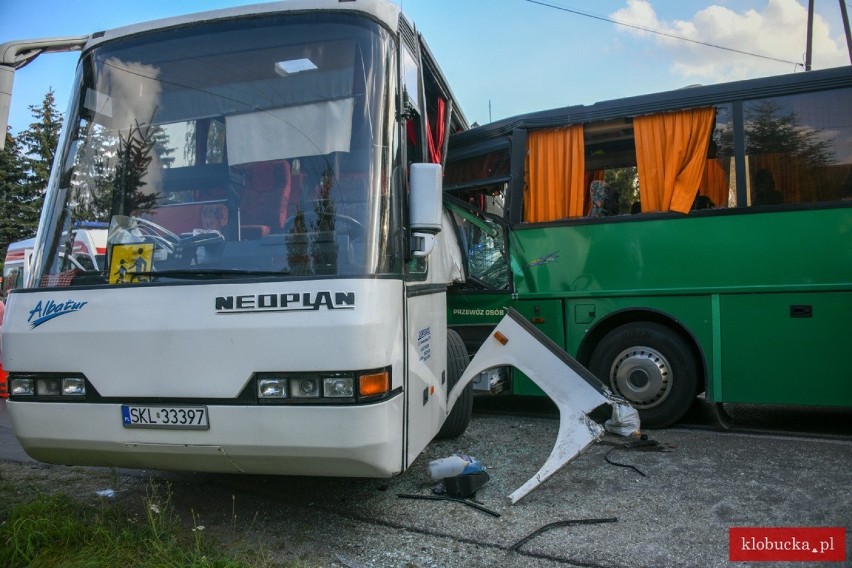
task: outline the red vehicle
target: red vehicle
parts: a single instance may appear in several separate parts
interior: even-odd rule
[[[0,398],[8,398],[7,373],[2,366],[2,350],[0,347]],[[0,299],[0,327],[2,327],[2,323],[5,310],[5,306],[4,302]]]

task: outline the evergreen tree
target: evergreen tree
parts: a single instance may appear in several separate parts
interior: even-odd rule
[[[5,148],[0,154],[0,255],[5,259],[5,252],[10,243],[34,236],[43,204],[44,192],[47,186],[62,123],[62,115],[56,111],[54,92],[50,90],[45,96],[41,105],[29,106],[35,121],[15,139],[7,130]]]
[[[109,221],[114,186],[112,182],[115,169],[115,158],[119,141],[118,136],[100,126],[90,124],[87,136],[81,136],[82,143],[78,147],[73,173],[68,183],[72,191],[71,203],[75,218],[93,221]]]
[[[41,105],[30,105],[29,108],[35,121],[29,125],[28,129],[20,134],[19,138],[26,151],[27,160],[30,172],[30,182],[38,192],[43,193],[47,186],[54,157],[57,147],[63,118],[56,108],[54,93],[51,88],[45,96]]]
[[[335,204],[332,198],[332,191],[334,187],[334,175],[330,167],[323,174],[319,189],[319,197],[314,206],[315,219],[312,223],[312,235],[313,239],[311,246],[315,274],[333,274],[337,272],[338,254],[337,247],[322,242],[323,233],[334,234],[336,218]]]
[[[819,131],[802,125],[797,115],[793,113],[782,115],[780,105],[772,99],[757,102],[746,110],[747,147],[745,151],[749,154],[783,154],[801,159],[812,169],[826,167],[832,163],[832,140],[821,139]]]
[[[155,143],[152,137],[157,135],[157,129],[143,128],[138,123],[124,136],[120,136],[116,166],[113,175],[113,186],[111,211],[118,214],[129,215],[155,207],[157,197],[156,193],[147,194],[142,190],[146,183],[143,179],[153,158]]]
[[[10,243],[34,236],[42,204],[35,202],[28,191],[29,185],[25,158],[22,152],[18,139],[12,136],[11,132],[7,128],[5,147],[0,153],[0,259],[5,258],[6,251]]]
[[[750,173],[753,183],[758,171],[764,168],[772,171],[774,187],[792,191],[786,198],[798,203],[833,199],[835,195],[830,178],[830,167],[835,161],[833,155],[834,139],[825,138],[827,132],[812,128],[802,121],[796,113],[783,106],[775,99],[763,99],[748,103],[745,108],[744,123],[746,138],[746,154],[750,159]],[[733,132],[729,127],[715,135],[716,157],[733,157]]]

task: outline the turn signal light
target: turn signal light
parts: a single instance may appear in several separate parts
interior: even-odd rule
[[[387,371],[380,371],[382,372],[361,375],[359,378],[359,391],[360,395],[365,397],[383,395],[388,392],[390,388],[389,375]]]
[[[8,374],[2,367],[2,362],[0,362],[0,398],[8,398],[8,384],[7,380]]]

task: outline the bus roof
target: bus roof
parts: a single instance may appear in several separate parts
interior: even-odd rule
[[[578,105],[534,112],[504,119],[453,135],[450,139],[450,149],[504,136],[516,129],[533,129],[550,128],[618,118],[626,118],[682,109],[694,108],[727,102],[815,91],[848,86],[852,86],[852,65],[830,69],[804,72],[704,86],[692,86],[669,91],[598,102],[591,105]]]
[[[84,47],[83,51],[101,43],[123,37],[165,28],[169,28],[202,22],[230,19],[248,15],[293,12],[339,11],[361,12],[380,22],[392,30],[397,30],[401,10],[399,6],[386,0],[281,0],[281,1],[247,5],[178,16],[134,24],[92,34]]]
[[[394,32],[403,31],[410,33],[409,40],[414,41],[413,36],[418,35],[403,14],[399,6],[387,0],[279,0],[281,1],[240,6],[177,16],[129,25],[95,33],[89,36],[82,50],[84,52],[102,43],[120,38],[157,30],[189,25],[197,23],[231,19],[245,16],[293,12],[344,11],[361,13],[377,21]],[[438,86],[448,100],[456,100],[448,83],[434,57],[429,50],[425,42],[421,42],[421,52],[426,64],[432,68]],[[456,106],[451,109],[452,126],[450,131],[468,129],[468,123],[461,109]],[[400,18],[405,19],[405,24],[400,25]]]
[[[7,251],[23,250],[35,247],[35,237],[31,237],[31,238],[14,242],[9,244]]]

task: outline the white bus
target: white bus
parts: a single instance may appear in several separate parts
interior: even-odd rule
[[[446,289],[459,268],[453,235],[442,228],[440,174],[447,136],[467,125],[428,49],[395,4],[379,0],[293,0],[223,10],[141,24],[81,37],[19,43],[21,53],[81,48],[75,87],[47,194],[27,281],[9,294],[3,335],[4,365],[10,374],[8,410],[22,448],[35,459],[55,463],[219,472],[385,477],[404,471],[436,434],[457,435],[466,429],[471,409],[470,388],[448,414],[447,394],[467,363],[463,343],[446,329]],[[103,263],[91,267],[70,261],[64,241],[76,221],[93,219],[110,224]]]
[[[11,289],[20,287],[29,274],[29,264],[35,243],[35,236],[34,237],[11,243],[7,249],[3,267],[2,295],[5,297]]]
[[[74,264],[79,270],[94,270],[104,266],[106,255],[107,227],[105,223],[82,222],[76,225],[71,232],[71,240],[73,244],[68,248],[68,257],[67,262]],[[29,279],[31,263],[36,241],[35,236],[27,239],[12,243],[8,246],[3,266],[3,273],[2,294],[4,298],[12,289],[20,287]],[[61,254],[65,254],[65,248]]]

